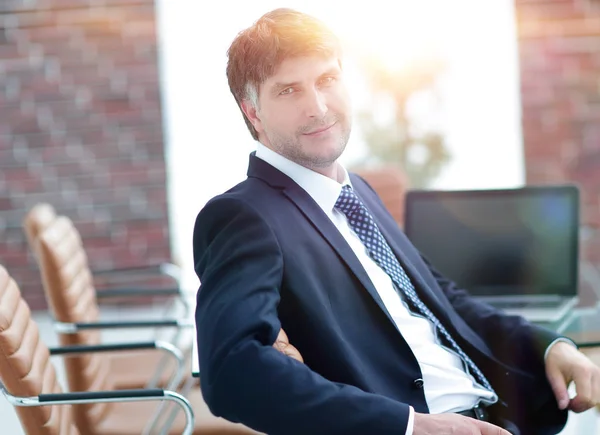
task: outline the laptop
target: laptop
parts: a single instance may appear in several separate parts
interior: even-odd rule
[[[555,186],[531,186],[513,189],[446,191],[413,190],[407,193],[405,205],[405,233],[412,242],[440,273],[451,279],[475,297],[511,314],[516,314],[537,322],[552,322],[560,320],[577,304],[579,247],[579,190],[573,185]]]

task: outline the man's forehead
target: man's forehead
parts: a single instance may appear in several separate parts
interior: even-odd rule
[[[333,56],[302,56],[285,59],[281,62],[270,77],[265,82],[266,85],[273,85],[277,83],[302,81],[317,77],[328,72],[340,70],[340,63],[338,58]]]

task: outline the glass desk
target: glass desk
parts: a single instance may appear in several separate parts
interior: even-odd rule
[[[537,323],[540,325],[556,331],[556,332],[569,338],[575,342],[580,347],[593,347],[600,346],[600,303],[599,305],[588,307],[581,307],[575,308],[562,319],[556,322],[548,323]]]

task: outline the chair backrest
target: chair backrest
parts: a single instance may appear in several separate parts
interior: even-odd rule
[[[57,321],[70,323],[85,322],[93,322],[99,320],[99,309],[96,298],[96,294],[91,273],[79,233],[70,219],[64,216],[59,216],[38,236],[38,259],[42,273],[45,295],[54,317]],[[110,377],[110,365],[107,355],[98,353],[66,358],[64,362],[67,372],[67,379],[70,391],[110,390],[114,388]],[[75,416],[78,427],[93,427],[111,405],[104,404],[79,405],[74,408]],[[59,338],[62,345],[91,345],[101,343],[101,332],[96,330],[92,330],[71,334],[61,334]]]
[[[9,393],[14,396],[27,397],[37,396],[43,393],[61,393],[62,389],[58,383],[54,367],[51,363],[48,349],[40,339],[38,327],[32,320],[30,309],[21,296],[20,289],[0,264],[0,379]],[[74,425],[71,406],[67,405],[24,407],[16,407],[16,411],[26,435],[79,435],[78,431]]]
[[[27,238],[30,249],[37,255],[35,251],[37,248],[37,241],[39,234],[53,222],[57,217],[55,209],[50,204],[44,203],[39,203],[30,210],[25,217],[22,224]]]
[[[359,169],[354,171],[359,175],[365,179],[377,193],[386,207],[401,228],[404,224],[404,214],[405,196],[408,185],[408,181],[406,175],[399,168],[391,166],[386,166],[370,169]]]
[[[48,302],[55,319],[61,322],[90,322],[97,321],[99,317],[99,311],[92,275],[88,265],[88,261],[80,235],[70,219],[64,216],[59,216],[39,234],[37,242],[38,260],[42,275],[45,293]],[[73,340],[64,344],[98,344],[100,340],[100,334],[96,332],[67,335]]]

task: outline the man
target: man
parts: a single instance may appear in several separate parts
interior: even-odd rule
[[[349,173],[337,162],[347,143],[351,128],[351,108],[343,77],[340,47],[336,37],[318,20],[287,8],[269,12],[236,37],[228,51],[228,82],[258,149],[251,154],[247,180],[211,200],[198,215],[194,232],[195,269],[201,281],[196,316],[203,395],[213,413],[271,435],[318,434],[555,434],[563,428],[569,409],[580,412],[596,404],[600,395],[600,371],[569,342],[518,317],[509,317],[477,301],[436,272],[416,251],[385,209],[375,192],[359,177]],[[282,327],[304,359],[304,364],[273,347]],[[578,394],[570,400],[565,386],[574,379]]]

